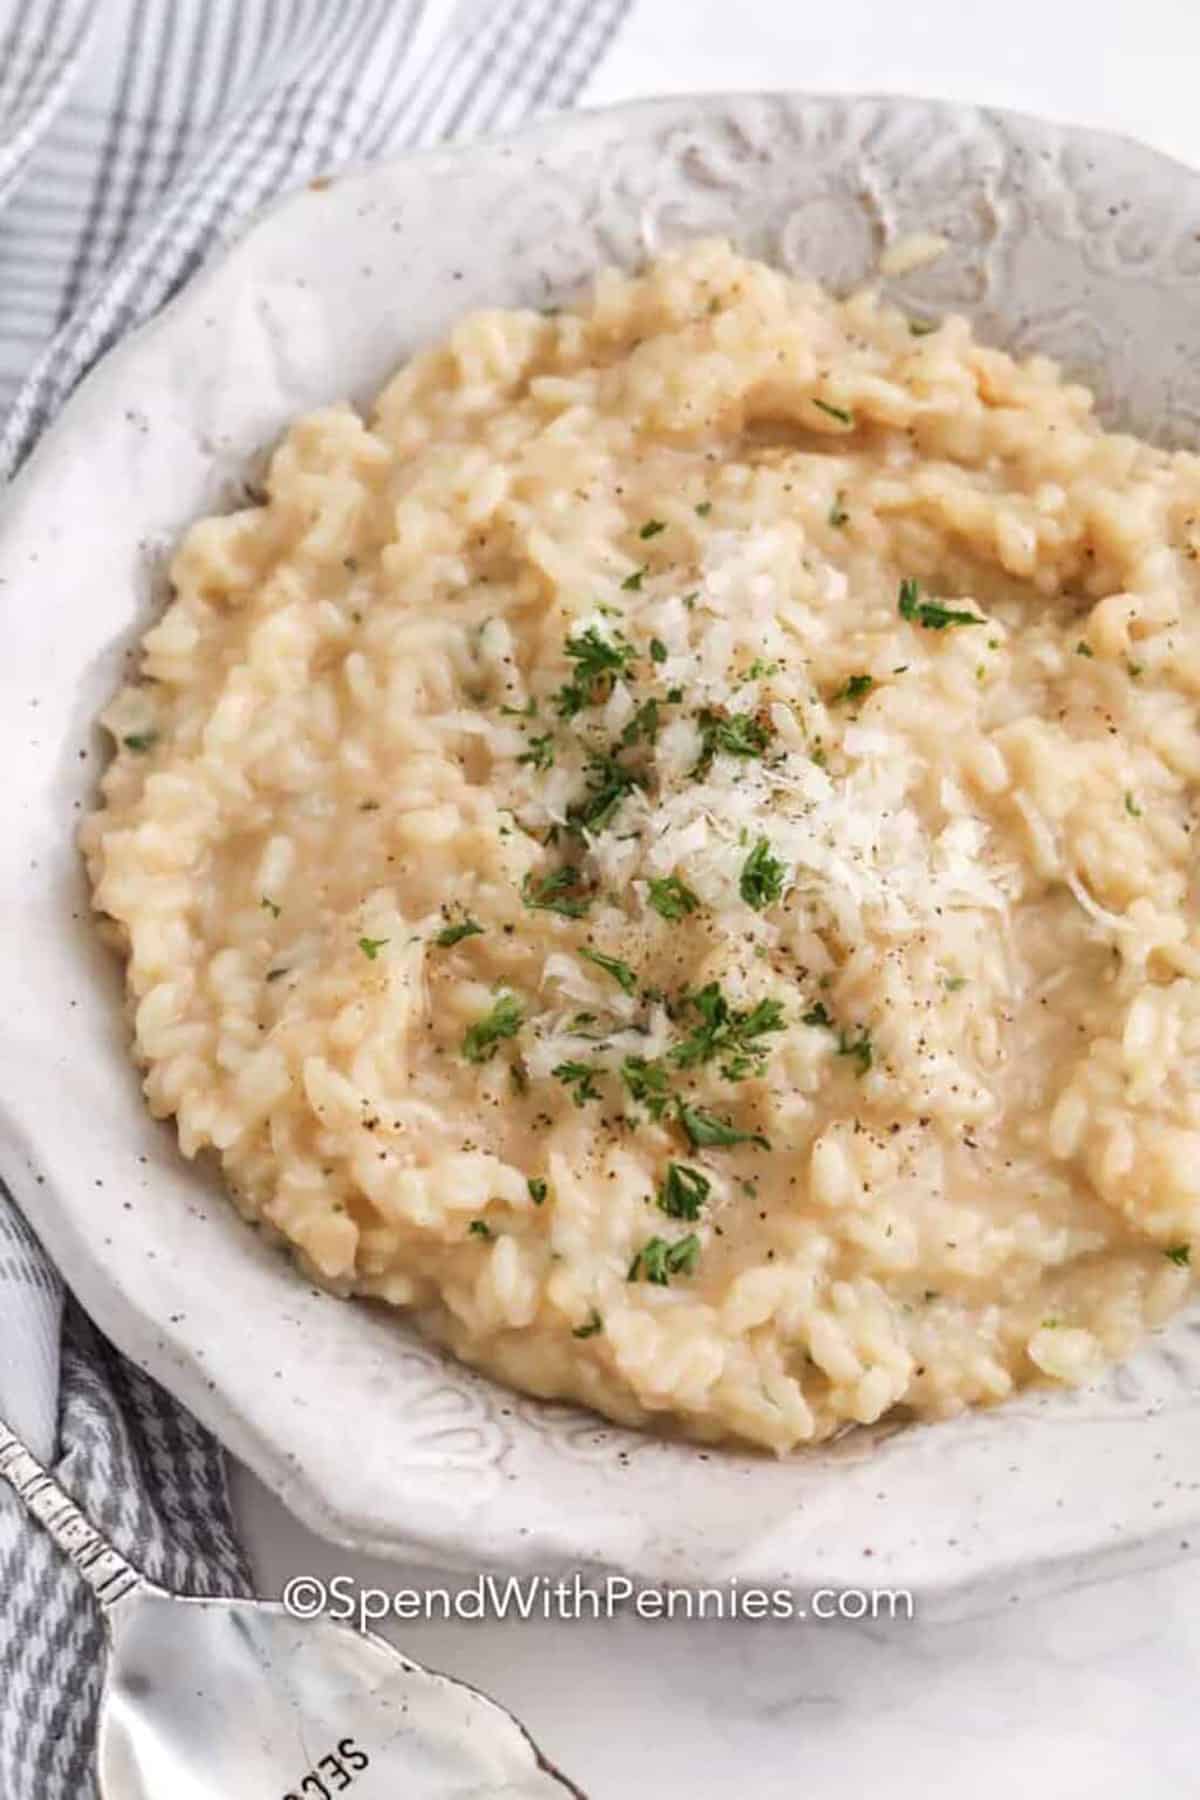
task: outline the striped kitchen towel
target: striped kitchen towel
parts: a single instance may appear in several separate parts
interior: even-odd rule
[[[152,1380],[116,1353],[68,1298],[21,1216],[0,1188],[0,1415],[56,1473],[99,1527],[151,1577],[182,1593],[249,1593],[250,1574],[233,1532],[223,1458],[207,1433]],[[91,1776],[94,1719],[103,1664],[104,1638],[98,1610],[73,1568],[5,1490],[0,1496],[0,1794],[7,1800],[87,1800],[95,1793]]]
[[[156,311],[223,237],[274,195],[336,166],[507,127],[572,101],[618,27],[630,0],[14,0],[0,0],[0,478],[12,474],[81,376],[121,335]],[[207,1435],[152,1382],[120,1358],[68,1299],[25,1223],[0,1187],[0,1412],[140,1567],[179,1590],[245,1592],[250,1578],[233,1531],[221,1455]],[[0,1492],[0,1795],[3,1800],[90,1800],[92,1731],[101,1670],[100,1624],[88,1591],[6,1493]]]

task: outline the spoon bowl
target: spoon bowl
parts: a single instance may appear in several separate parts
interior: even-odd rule
[[[558,1800],[577,1791],[553,1771],[512,1716],[476,1690],[411,1662],[381,1639],[326,1620],[297,1621],[280,1605],[261,1602],[179,1598],[148,1585],[133,1590],[110,1614],[112,1653],[99,1716],[98,1765],[101,1793],[114,1800],[327,1800],[346,1792],[356,1800],[394,1800],[400,1793],[435,1800],[484,1795],[516,1800]]]

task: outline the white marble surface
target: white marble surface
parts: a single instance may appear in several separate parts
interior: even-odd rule
[[[1066,1593],[1038,1597],[1007,1590],[952,1621],[918,1618],[886,1625],[638,1622],[418,1623],[387,1630],[415,1657],[477,1683],[522,1716],[549,1753],[597,1800],[635,1795],[853,1800],[876,1785],[892,1800],[921,1800],[966,1789],[977,1800],[1035,1793],[1053,1800],[1193,1800],[1200,1792],[1195,1753],[1200,1646],[1200,1561],[1183,1558],[1158,1571],[1086,1577]],[[640,0],[584,97],[595,104],[666,91],[768,86],[839,90],[893,90],[1004,105],[1128,132],[1192,163],[1200,163],[1200,113],[1193,90],[1200,53],[1200,10],[1192,0],[1011,0],[998,10],[951,0],[842,0],[834,7],[780,0]],[[425,1574],[345,1554],[311,1537],[244,1470],[236,1473],[238,1508],[263,1593],[276,1595],[295,1573],[348,1574],[365,1586],[420,1585]]]

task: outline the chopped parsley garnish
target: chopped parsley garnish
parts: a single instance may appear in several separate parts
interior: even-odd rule
[[[700,904],[698,897],[676,875],[663,878],[651,878],[648,885],[650,905],[667,921],[676,921],[697,910]]]
[[[661,1120],[672,1099],[669,1083],[668,1071],[661,1060],[635,1056],[625,1058],[621,1066],[621,1077],[632,1099],[644,1107],[652,1119]]]
[[[636,1253],[630,1265],[627,1277],[630,1282],[642,1279],[655,1285],[667,1286],[673,1275],[694,1273],[699,1258],[701,1246],[699,1237],[692,1233],[672,1244],[657,1236],[648,1240]]]
[[[743,900],[755,910],[760,911],[779,899],[782,893],[786,871],[785,866],[772,852],[768,839],[764,837],[759,839],[743,866],[739,880],[739,891]]]
[[[671,1217],[694,1222],[699,1217],[701,1210],[711,1191],[711,1183],[700,1171],[683,1164],[669,1162],[665,1176],[657,1191],[656,1199],[659,1209]]]
[[[828,512],[828,522],[831,526],[840,528],[848,522],[849,514],[844,506],[842,493],[839,491]]]
[[[1190,1266],[1190,1243],[1181,1243],[1165,1249],[1164,1253],[1168,1260],[1177,1266],[1184,1267]]]
[[[836,406],[814,396],[813,401],[814,406],[828,416],[847,426],[852,426],[854,422],[852,411]]]
[[[660,726],[658,699],[651,698],[642,702],[623,728],[620,741],[623,747],[632,747],[642,740],[652,744],[656,741]]]
[[[145,753],[152,749],[158,738],[158,734],[155,730],[146,732],[126,734],[122,739],[123,746],[136,753]]]
[[[840,1032],[838,1038],[837,1055],[855,1060],[857,1064],[857,1073],[860,1078],[870,1070],[873,1060],[873,1045],[869,1032],[863,1028],[857,1038],[852,1039],[848,1033]]]
[[[470,937],[483,934],[483,927],[472,919],[466,918],[462,921],[447,926],[437,933],[434,942],[438,947],[450,947]]]
[[[470,1234],[477,1236],[485,1240],[493,1239],[494,1233],[488,1222],[481,1218],[476,1218],[470,1221],[468,1228]]]
[[[737,1129],[729,1123],[702,1109],[680,1102],[677,1111],[678,1119],[694,1148],[727,1147],[743,1143],[749,1143],[765,1149],[770,1147],[768,1141],[760,1132],[748,1132]]]
[[[555,1065],[551,1072],[554,1077],[571,1089],[574,1104],[580,1108],[588,1101],[601,1099],[601,1093],[596,1084],[597,1071],[594,1065],[575,1060],[568,1060]]]
[[[944,607],[938,602],[921,601],[919,583],[913,578],[905,578],[899,585],[898,610],[902,618],[931,630],[941,630],[955,626],[982,626],[986,621],[972,612]]]
[[[1080,656],[1090,659],[1094,658],[1095,653],[1092,647],[1084,640],[1080,640],[1075,647],[1075,653]]]
[[[1143,816],[1143,810],[1140,805],[1136,801],[1132,792],[1126,792],[1124,799],[1125,809],[1128,814],[1135,818],[1139,818]]]
[[[577,1339],[587,1339],[599,1334],[603,1331],[603,1320],[601,1314],[593,1307],[586,1323],[573,1329],[572,1336]]]
[[[580,950],[580,955],[612,977],[626,994],[632,994],[636,991],[637,981],[635,974],[625,962],[585,947]]]
[[[609,640],[594,626],[566,640],[565,653],[576,665],[574,678],[557,691],[553,700],[560,716],[568,718],[606,698],[615,678],[627,672],[634,655],[633,647],[618,633]]]
[[[696,777],[706,774],[716,756],[722,754],[745,758],[759,757],[765,753],[773,733],[773,727],[753,713],[727,714],[705,707],[696,715],[702,738],[701,754],[691,773]]]
[[[533,1203],[538,1206],[543,1205],[548,1195],[548,1182],[543,1178],[529,1177],[527,1181],[527,1188]]]
[[[282,909],[274,900],[265,895],[261,897],[260,906],[271,913],[272,917],[276,919],[280,917]]]
[[[875,685],[874,677],[866,673],[860,673],[849,677],[845,684],[832,697],[831,703],[853,702],[863,698],[871,692]]]
[[[712,503],[709,499],[704,501],[697,503],[694,510],[697,515],[701,517],[706,517],[712,512]]]
[[[967,984],[967,977],[959,975],[957,976],[949,976],[944,979],[944,986],[947,992],[957,992],[962,990]]]
[[[621,583],[622,591],[640,592],[645,576],[648,572],[648,567],[644,565],[627,576]]]
[[[586,775],[588,791],[583,799],[572,803],[567,809],[567,822],[572,831],[598,833],[609,825],[625,798],[644,784],[644,777],[629,769],[610,751],[596,754],[589,759]]]
[[[584,917],[591,903],[591,895],[579,892],[583,879],[579,870],[570,865],[565,865],[544,876],[536,878],[528,872],[522,881],[521,894],[524,904],[532,910],[543,910],[571,918]]]
[[[617,633],[612,639],[605,638],[594,625],[582,633],[566,640],[565,649],[567,656],[575,661],[577,678],[584,680],[594,680],[605,674],[622,673],[627,669],[634,655],[633,647]]]
[[[531,696],[523,707],[515,707],[509,704],[502,704],[499,708],[500,715],[505,717],[526,718],[531,718],[537,715],[537,700]]]
[[[555,751],[552,733],[534,735],[529,742],[529,748],[516,758],[518,764],[530,766],[539,771],[544,771],[552,767],[555,761]]]
[[[910,316],[908,327],[910,334],[914,337],[920,338],[935,332],[939,327],[939,322],[935,320],[925,320]]]
[[[737,1080],[752,1072],[760,1072],[768,1053],[763,1038],[783,1029],[785,1022],[781,1003],[774,999],[763,999],[746,1011],[732,1010],[718,983],[711,983],[687,996],[687,1002],[700,1016],[701,1023],[668,1053],[670,1062],[677,1068],[691,1068],[721,1058],[721,1073],[729,1080]]]
[[[658,519],[650,519],[640,529],[639,536],[641,540],[648,541],[666,530],[666,523]]]
[[[463,1038],[462,1051],[468,1060],[475,1063],[487,1062],[494,1055],[501,1041],[515,1037],[523,1021],[523,1011],[520,1003],[513,994],[505,992],[499,995],[489,1013],[468,1028]]]
[[[380,950],[388,944],[389,940],[385,938],[373,939],[362,935],[358,940],[358,948],[369,960],[374,961],[377,957]]]
[[[818,1002],[802,1016],[802,1023],[806,1026],[831,1030],[834,1028],[833,1020],[823,1002]]]
[[[659,638],[655,637],[650,640],[649,651],[653,663],[660,664],[666,661],[669,653],[666,645]]]

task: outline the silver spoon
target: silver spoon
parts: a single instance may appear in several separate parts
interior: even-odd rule
[[[514,1717],[477,1690],[407,1660],[380,1638],[323,1620],[297,1621],[275,1602],[176,1597],[145,1578],[91,1526],[68,1495],[0,1421],[0,1474],[84,1576],[101,1605],[111,1647],[97,1726],[98,1781],[103,1800],[328,1800],[347,1791],[356,1800],[559,1800],[582,1792],[552,1768]]]

